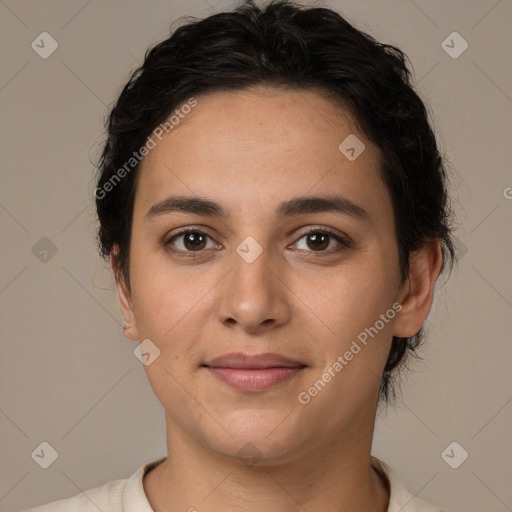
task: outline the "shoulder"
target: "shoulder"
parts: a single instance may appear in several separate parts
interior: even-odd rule
[[[122,503],[123,495],[127,480],[116,480],[99,487],[83,492],[72,497],[30,509],[24,512],[98,512],[98,510],[107,510],[111,512],[123,512]]]
[[[112,512],[153,512],[151,507],[144,492],[143,483],[144,474],[149,471],[166,458],[163,458],[140,467],[130,478],[117,480],[109,482],[100,487],[82,492],[70,498],[57,501],[44,505],[28,509],[23,512],[98,512],[98,510]]]
[[[389,484],[390,494],[389,506],[387,512],[447,512],[437,507],[432,505],[416,497],[410,493],[401,480],[391,467],[384,462],[373,456],[371,458],[371,465],[378,471],[385,476]]]

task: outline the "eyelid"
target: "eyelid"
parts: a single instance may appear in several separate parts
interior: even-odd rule
[[[185,234],[189,232],[198,232],[206,235],[213,239],[214,237],[211,235],[208,227],[201,225],[187,225],[185,226],[176,228],[164,236],[164,240],[169,240],[180,235]]]
[[[169,245],[173,240],[190,232],[197,233],[204,235],[214,242],[216,245],[220,245],[215,239],[207,230],[207,229],[203,227],[189,226],[182,228],[177,232],[173,234],[167,235],[164,238],[162,244],[165,246]],[[184,251],[179,250],[175,252],[184,253],[182,252],[193,253],[196,251]],[[205,251],[197,251],[199,253]]]
[[[354,244],[352,239],[346,234],[333,229],[328,227],[318,226],[313,226],[308,228],[304,231],[299,234],[297,239],[292,245],[297,244],[301,239],[310,234],[317,233],[323,233],[328,235],[337,240],[340,244],[346,248],[353,248]],[[339,251],[341,249],[332,249],[324,251],[306,251],[315,254],[331,254]]]
[[[321,251],[309,251],[301,249],[298,251],[304,251],[316,255],[327,255],[337,253],[344,249],[353,247],[353,240],[345,234],[331,228],[323,226],[312,226],[296,235],[296,240],[285,248],[298,244],[301,239],[310,234],[317,233],[324,233],[335,239],[341,246],[333,249]],[[190,232],[199,233],[206,236],[217,245],[221,245],[215,239],[204,227],[186,226],[176,233],[164,237],[163,246],[167,248],[173,240]],[[186,251],[179,249],[167,249],[173,253],[183,255],[189,257],[198,257],[207,252],[206,248],[199,251]]]

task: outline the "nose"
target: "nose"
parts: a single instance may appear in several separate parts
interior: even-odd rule
[[[285,283],[284,269],[271,260],[270,254],[264,250],[253,262],[248,262],[238,255],[234,253],[233,268],[223,281],[218,309],[219,320],[227,326],[233,328],[238,327],[244,331],[253,334],[261,333],[283,325],[289,321],[291,313],[290,292]]]

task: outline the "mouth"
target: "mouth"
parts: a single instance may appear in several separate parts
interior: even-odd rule
[[[257,355],[248,355],[241,353],[231,353],[213,359],[202,365],[216,378],[236,389],[245,392],[258,392],[266,390],[293,378],[306,368],[306,364],[275,354],[268,353]]]

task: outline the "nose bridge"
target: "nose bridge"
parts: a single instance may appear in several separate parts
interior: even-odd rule
[[[263,294],[267,295],[271,293],[272,283],[270,266],[271,264],[269,251],[263,250],[259,253],[249,244],[245,243],[240,245],[234,258],[233,265],[233,285],[244,294]],[[244,249],[248,252],[243,253]]]
[[[246,329],[254,330],[263,324],[267,325],[271,319],[273,324],[279,324],[287,320],[288,308],[285,294],[276,275],[275,265],[271,262],[272,255],[261,246],[253,239],[246,239],[237,247],[236,252],[233,256],[233,267],[223,287],[219,310],[220,320],[224,322],[236,322]]]

